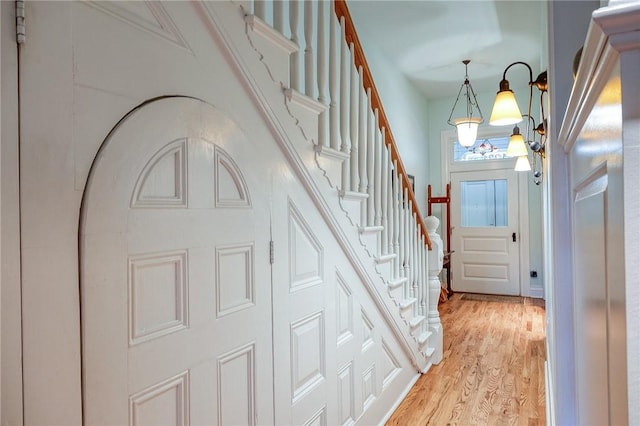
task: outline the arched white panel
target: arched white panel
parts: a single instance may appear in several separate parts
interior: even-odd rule
[[[217,208],[228,208],[251,207],[249,195],[245,180],[237,165],[229,155],[223,150],[216,146],[215,151],[215,204]]]
[[[144,168],[137,181],[132,198],[131,207],[135,208],[144,207],[187,207],[187,139],[181,139],[172,142],[165,146],[153,156]]]

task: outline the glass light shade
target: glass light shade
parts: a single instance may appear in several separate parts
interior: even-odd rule
[[[510,138],[508,146],[506,151],[506,155],[512,157],[516,157],[527,156],[527,149],[524,140],[523,136],[520,134],[513,134]]]
[[[460,118],[453,121],[457,129],[458,141],[461,145],[465,147],[469,147],[475,144],[477,136],[478,127],[482,120],[481,118],[476,118],[473,117],[469,118]]]
[[[504,90],[497,93],[489,122],[490,125],[497,126],[512,125],[521,122],[523,118],[515,98],[514,93],[510,90]]]
[[[531,170],[531,166],[529,160],[527,155],[518,157],[514,168],[515,171],[529,171]]]

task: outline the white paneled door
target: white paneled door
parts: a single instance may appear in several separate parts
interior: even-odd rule
[[[493,294],[516,295],[520,294],[519,250],[520,246],[518,207],[518,181],[516,171],[503,169],[497,170],[458,172],[451,174],[451,203],[452,241],[452,287],[454,291]]]
[[[147,104],[127,116],[112,133],[94,164],[83,205],[81,242],[84,409],[86,424],[176,424],[208,424],[241,425],[272,422],[271,276],[269,258],[269,210],[259,162],[248,168],[250,145],[237,125],[216,109],[200,101],[184,98],[169,98]]]

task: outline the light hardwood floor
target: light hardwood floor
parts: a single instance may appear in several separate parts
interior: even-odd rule
[[[545,425],[545,389],[544,385],[545,337],[545,314],[542,300],[525,298],[523,303],[466,300],[461,294],[454,294],[450,300],[440,305],[441,318],[444,329],[444,355],[441,364],[433,367],[419,379],[408,395],[389,420],[386,425]]]

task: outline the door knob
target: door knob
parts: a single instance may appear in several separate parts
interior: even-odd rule
[[[515,242],[516,242],[516,234],[514,231],[512,234],[512,241]]]

